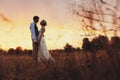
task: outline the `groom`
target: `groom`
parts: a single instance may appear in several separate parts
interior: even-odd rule
[[[31,34],[32,42],[33,49],[32,54],[33,59],[34,63],[38,64],[37,55],[38,57],[38,49],[39,41],[37,39],[39,33],[38,29],[37,24],[39,20],[39,17],[38,16],[34,16],[33,19],[33,21],[30,25]]]

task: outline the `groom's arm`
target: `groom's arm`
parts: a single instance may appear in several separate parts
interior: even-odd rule
[[[37,42],[37,38],[35,34],[35,29],[34,25],[35,27],[34,23],[31,23],[30,28],[32,36],[33,41],[36,42]]]

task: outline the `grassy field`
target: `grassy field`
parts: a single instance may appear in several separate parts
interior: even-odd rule
[[[93,53],[93,52],[82,51],[78,52],[67,53],[63,52],[56,52],[52,53],[52,54],[56,61],[55,63],[51,62],[46,63],[44,64],[39,64],[38,66],[34,66],[31,56],[21,56],[23,55],[15,56],[9,56],[1,55],[0,58],[0,80],[120,80],[120,52],[107,52],[103,50],[99,50],[99,51]]]

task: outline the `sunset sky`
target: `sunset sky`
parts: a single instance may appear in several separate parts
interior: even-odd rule
[[[67,3],[71,1],[69,0],[0,0],[0,47],[4,49],[15,48],[18,46],[21,46],[22,48],[31,49],[32,47],[31,35],[29,27],[31,22],[33,21],[32,19],[34,15],[38,15],[40,18],[40,20],[44,19],[46,20],[48,24],[46,27],[45,37],[48,48],[49,49],[60,49],[64,47],[67,42],[75,47],[80,47],[82,42],[83,36],[80,36],[83,32],[81,28],[81,26],[78,20],[76,20],[68,8],[68,4]],[[72,0],[77,2],[82,3],[82,0]],[[40,30],[40,26],[38,22],[38,26]],[[88,3],[90,2],[85,2]]]
[[[78,46],[79,48],[81,37],[79,36],[80,32],[80,28],[78,24],[80,23],[76,22],[75,23],[74,17],[73,19],[72,15],[67,8],[67,4],[65,0],[27,0],[0,0],[0,47],[4,49],[15,48],[18,46],[20,46],[23,48],[30,49],[32,48],[31,41],[31,35],[30,31],[29,26],[32,21],[32,19],[34,15],[38,15],[40,18],[40,20],[44,19],[47,21],[48,25],[46,26],[46,30],[45,37],[48,48],[51,49],[63,48],[66,43],[70,43],[72,45],[76,47]],[[40,26],[38,22],[38,26],[40,29]]]

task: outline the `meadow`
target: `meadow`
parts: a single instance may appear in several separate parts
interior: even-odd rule
[[[83,39],[83,41],[82,48],[75,48],[68,44],[67,43],[63,50],[54,50],[50,51],[50,54],[55,58],[56,62],[51,62],[51,61],[43,63],[39,63],[39,65],[35,66],[33,62],[31,54],[32,54],[32,50],[23,50],[20,46],[15,49],[11,48],[7,51],[1,49],[1,44],[0,47],[0,80],[120,80],[120,36],[119,38],[120,30],[120,10],[119,3],[120,5],[120,0],[73,0],[69,1],[65,0],[66,8],[68,13],[59,13],[59,11],[62,12],[66,12],[65,10],[61,11],[63,6],[59,1],[59,5],[56,4],[58,4],[58,0],[47,2],[47,0],[45,0],[46,1],[43,3],[47,3],[46,8],[49,12],[48,13],[48,20],[50,20],[50,25],[47,26],[54,26],[59,28],[49,27],[51,28],[50,30],[53,28],[52,33],[51,31],[52,35],[48,36],[50,41],[56,39],[57,42],[61,42],[61,40],[67,40],[71,38],[71,41],[78,38],[86,37],[88,37]],[[18,35],[22,33],[21,32],[19,33],[19,31],[22,29],[21,26],[25,27],[23,26],[21,22],[22,20],[23,14],[20,18],[21,18],[20,22],[21,24],[19,26],[18,22],[15,22],[17,27],[18,31],[18,34],[12,39],[9,40],[6,36],[1,36],[1,40],[5,40],[10,41],[10,45],[12,44],[10,40],[16,44],[14,45],[16,45],[19,39],[23,39],[21,37],[25,38],[25,43],[28,39],[22,34],[22,35]],[[9,29],[8,27],[2,27],[5,23],[6,24],[5,26],[11,26],[13,31],[14,24],[13,26],[13,21],[18,21],[20,20],[15,20],[11,21],[12,20],[8,18],[0,13],[0,18],[3,24],[1,27],[2,33]],[[28,12],[30,7],[24,7],[23,2],[21,7],[16,8],[18,7],[16,5],[13,7],[14,4],[11,4],[12,5],[11,9],[9,4],[8,10],[9,9],[20,12],[20,11],[24,11],[24,14],[28,9]],[[42,2],[37,2],[37,4],[33,5],[31,5],[33,10],[38,11],[43,10],[45,9],[37,9],[40,8],[45,8],[45,6],[40,5],[38,4]],[[39,15],[46,18],[47,18],[47,13],[44,14],[46,15]],[[92,37],[96,37],[90,41],[88,39]],[[10,3],[15,3],[18,2],[20,6],[21,0],[20,3],[17,0],[16,2],[12,2]],[[5,13],[9,13],[8,17],[9,16],[11,16],[9,10]],[[7,5],[6,5],[2,7],[5,8],[7,11]],[[55,18],[57,20],[51,25],[52,21],[54,21]],[[35,10],[36,7],[32,7],[35,6],[40,6]],[[76,34],[73,36],[70,34],[72,33]],[[2,2],[7,0],[4,0],[1,2],[3,6],[4,5]],[[61,34],[57,35],[56,31]],[[77,35],[79,31],[80,35],[77,36]],[[17,17],[19,19],[20,13]],[[47,4],[50,3],[51,7]],[[42,12],[47,12],[47,10],[46,10]],[[70,28],[66,27],[70,25]],[[8,35],[7,37],[12,37],[7,34]],[[48,28],[48,33],[49,33],[49,29]],[[8,2],[4,2],[5,4]],[[58,30],[62,30],[62,32],[60,31]],[[17,37],[17,41],[16,43],[16,39]],[[22,40],[22,44],[24,43]],[[61,5],[62,7],[58,6]],[[27,6],[26,3],[25,6]],[[79,42],[78,45],[80,45]],[[51,2],[56,2],[54,3]],[[68,14],[66,15],[63,14]],[[58,20],[60,19],[61,21]],[[70,18],[70,23],[69,21]],[[62,37],[60,36],[63,35]],[[16,11],[15,14],[16,15]]]
[[[45,63],[41,63],[37,66],[34,66],[34,64],[30,55],[0,55],[0,80],[120,80],[120,68],[119,70],[120,64],[120,51],[112,50],[108,51],[104,50],[98,50],[95,52],[88,51],[84,51],[80,50],[82,51],[67,52],[63,51],[58,51],[50,52],[53,56],[55,58],[56,62],[50,62],[52,61]],[[95,55],[94,57],[92,56]]]
[[[16,49],[11,48],[7,51],[0,49],[0,80],[120,80],[120,37],[112,37],[111,40],[107,40],[109,39],[105,36],[99,36],[97,37],[96,37],[91,41],[90,42],[88,38],[84,38],[83,41],[82,49],[72,47],[71,45],[67,43],[64,48],[63,50],[59,49],[53,50],[49,50],[50,53],[56,61],[55,62],[49,61],[44,63],[40,63],[36,66],[33,61],[32,58],[31,53],[32,55],[32,50],[28,50],[24,49],[24,51],[21,47],[17,47]]]

